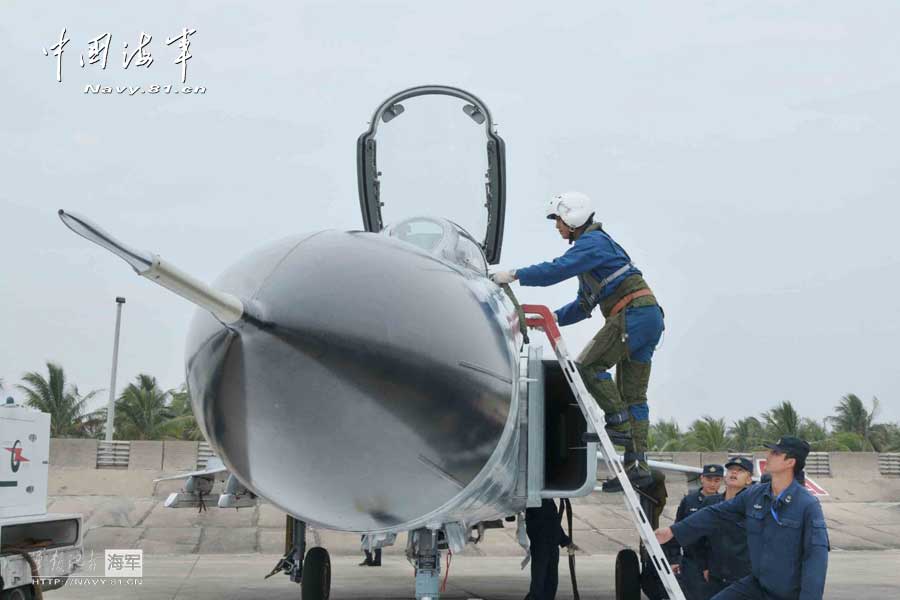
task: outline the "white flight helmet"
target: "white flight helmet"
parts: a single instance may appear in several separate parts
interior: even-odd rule
[[[594,216],[594,211],[591,200],[586,194],[579,192],[565,192],[554,196],[548,201],[546,208],[546,215],[548,219],[554,220],[557,216],[567,225],[571,228],[575,229],[582,226],[590,220]]]

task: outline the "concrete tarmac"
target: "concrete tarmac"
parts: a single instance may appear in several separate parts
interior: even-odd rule
[[[53,600],[100,600],[126,597],[136,599],[245,600],[249,599],[284,600],[300,598],[300,587],[280,574],[266,580],[262,577],[270,571],[279,557],[275,555],[212,555],[196,554],[175,556],[148,555],[144,557],[143,576],[139,585],[114,585],[110,579],[104,583],[71,581],[66,587],[49,593]],[[832,600],[856,600],[900,598],[900,550],[831,552],[825,598]],[[521,600],[527,593],[529,582],[528,570],[519,570],[519,559],[470,556],[458,556],[452,560],[446,592],[441,597],[445,600],[483,599],[488,600]],[[332,600],[353,599],[388,600],[413,598],[414,586],[412,568],[402,557],[389,556],[380,568],[358,567],[359,557],[342,556],[332,558]],[[593,600],[613,600],[614,554],[605,554],[577,558],[578,585],[581,597]],[[573,598],[567,564],[564,558],[560,561],[560,585],[557,599],[566,600]]]

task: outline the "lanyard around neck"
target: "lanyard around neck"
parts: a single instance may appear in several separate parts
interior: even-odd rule
[[[780,520],[775,509],[776,505],[780,505],[781,500],[784,495],[787,492],[788,488],[786,488],[775,498],[770,506],[770,512],[777,524],[782,525]]]

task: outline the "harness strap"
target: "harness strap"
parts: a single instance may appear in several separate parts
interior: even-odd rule
[[[618,269],[610,275],[599,281],[598,287],[602,288],[612,281],[634,268],[634,264],[630,262]]]
[[[567,498],[560,498],[559,516],[561,520],[564,513],[567,515],[568,535],[570,543],[574,543],[573,536],[573,513],[570,500]],[[568,554],[568,559],[570,574],[573,590],[573,596],[574,600],[580,600],[580,596],[578,591],[575,567],[575,558],[572,554]]]
[[[523,337],[523,344],[529,344],[530,342],[528,335],[528,329],[525,315],[518,301],[509,284],[502,284],[501,287],[514,305],[519,321],[520,330]]]
[[[582,296],[581,303],[584,310],[588,315],[599,304],[602,291],[608,284],[634,268],[636,268],[633,263],[629,262],[601,280],[598,280],[591,271],[586,272],[579,275],[579,279],[584,283],[587,290]]]
[[[603,231],[601,224],[595,223],[586,229],[584,233],[589,233],[595,231],[600,231],[606,235],[611,244],[625,256],[627,263],[609,275],[600,280],[590,270],[577,276],[585,289],[584,293],[580,292],[582,309],[589,315],[600,302],[600,297],[605,287],[610,283],[630,271],[636,268],[627,252],[616,242]]]
[[[632,293],[625,296],[614,305],[610,313],[610,317],[614,316],[618,313],[634,300],[638,298],[653,295],[652,290],[646,288]]]

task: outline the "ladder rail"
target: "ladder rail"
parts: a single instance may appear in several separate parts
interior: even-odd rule
[[[586,418],[589,432],[597,434],[600,441],[601,454],[607,468],[618,480],[624,493],[625,502],[629,514],[656,569],[658,575],[671,600],[685,600],[684,595],[669,564],[627,475],[622,462],[605,430],[605,416],[587,389],[575,363],[571,358],[553,314],[548,307],[541,305],[522,304],[521,308],[526,316],[526,323],[529,327],[542,329],[547,336],[579,405]]]

